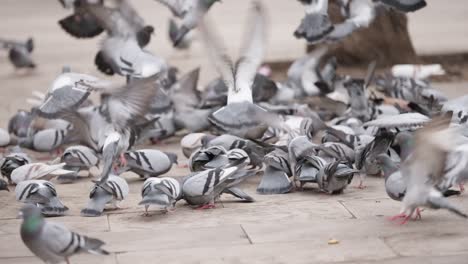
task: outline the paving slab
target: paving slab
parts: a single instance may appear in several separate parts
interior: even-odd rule
[[[381,239],[369,238],[360,241],[354,240],[343,241],[335,245],[329,245],[326,240],[317,240],[289,243],[273,243],[246,245],[239,245],[226,247],[220,246],[209,248],[203,248],[189,249],[181,251],[177,250],[162,250],[147,252],[134,252],[118,254],[117,259],[120,264],[127,264],[150,263],[157,260],[163,263],[262,263],[325,263],[358,260],[362,261],[369,260],[379,260],[397,256],[384,243]]]

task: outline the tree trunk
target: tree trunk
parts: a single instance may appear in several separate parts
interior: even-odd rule
[[[329,54],[336,56],[340,65],[346,65],[367,64],[376,59],[379,66],[386,66],[401,63],[413,63],[417,62],[417,57],[408,32],[407,22],[407,18],[405,14],[395,11],[379,7],[376,11],[376,17],[369,27],[358,29],[349,36],[339,42],[332,44],[326,44],[330,49]],[[329,14],[333,23],[341,23],[344,19],[341,14],[339,6],[335,0],[331,0],[329,6]],[[306,48],[308,52],[313,49],[315,45],[311,45]]]

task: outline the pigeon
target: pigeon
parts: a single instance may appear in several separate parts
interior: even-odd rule
[[[266,167],[261,181],[257,188],[257,193],[262,194],[279,194],[286,193],[290,192],[293,188],[293,184],[289,178],[292,174],[290,165],[288,159],[288,154],[284,151],[280,149],[277,149],[265,155],[264,160]]]
[[[8,123],[8,131],[9,133],[21,138],[29,136],[28,135],[28,130],[31,123],[33,119],[33,116],[31,112],[23,110],[18,110],[16,114],[12,117],[10,119]]]
[[[221,0],[156,0],[159,2],[169,8],[173,15],[181,19],[181,26],[173,31],[171,38],[174,47],[180,46],[187,34],[198,25],[205,15],[209,10],[214,3]]]
[[[20,230],[21,238],[23,242],[33,254],[46,263],[56,264],[65,261],[70,264],[69,259],[72,255],[79,253],[89,253],[103,255],[107,255],[110,253],[101,248],[105,243],[98,239],[87,237],[71,231],[65,227],[57,223],[47,221],[42,217],[40,208],[30,205],[26,205],[21,209],[20,213],[23,219]]]
[[[464,218],[468,218],[466,214],[450,203],[436,187],[440,182],[444,180],[444,173],[448,153],[461,141],[460,137],[452,130],[448,126],[452,116],[448,114],[434,118],[428,125],[416,131],[414,150],[410,157],[401,165],[401,173],[405,179],[406,187],[406,192],[402,202],[402,207],[399,214],[390,219],[394,220],[403,218],[401,224],[406,223],[412,217],[415,212],[419,215],[417,209],[424,206],[434,209],[446,209]]]
[[[269,113],[262,108],[253,103],[252,90],[253,80],[255,76],[257,68],[261,65],[266,39],[266,20],[263,7],[259,3],[254,2],[251,21],[249,24],[249,35],[245,42],[241,58],[234,64],[230,58],[224,52],[221,44],[208,27],[207,23],[200,23],[200,31],[203,37],[207,51],[220,74],[228,89],[227,105],[216,111],[209,116],[209,121],[220,130],[240,137],[256,139],[261,138],[268,127],[268,124],[274,125],[277,120],[276,116]]]
[[[105,29],[109,36],[113,37],[117,36],[123,38],[131,39],[135,40],[139,47],[145,47],[150,42],[154,29],[151,25],[146,25],[143,19],[131,4],[131,1],[125,0],[117,0],[115,7],[110,7],[102,5],[101,1],[97,1],[97,3],[89,3],[84,4],[85,11],[94,16],[100,26]]]
[[[318,174],[322,171],[327,163],[322,157],[316,156],[310,156],[306,155],[298,159],[294,167],[295,177],[300,183],[301,190],[306,183],[316,183]]]
[[[87,4],[85,9],[95,17],[96,17],[100,24],[108,32],[108,37],[104,39],[100,50],[95,57],[95,63],[98,69],[105,74],[112,75],[116,73],[123,76],[138,78],[145,78],[166,70],[166,62],[162,59],[157,57],[142,49],[150,41],[154,28],[150,26],[145,25],[143,20],[127,0],[120,0],[115,8],[108,7],[98,4]]]
[[[424,8],[427,4],[425,0],[376,0],[379,2],[390,7],[397,9],[398,11],[407,12],[413,12],[418,10]]]
[[[41,130],[37,132],[31,137],[23,138],[19,140],[19,145],[22,147],[34,150],[40,152],[51,152],[58,149],[63,145],[69,143],[69,131],[71,130],[71,126],[66,129],[58,129],[52,128]]]
[[[146,179],[150,177],[157,177],[168,172],[171,168],[173,163],[177,164],[177,155],[173,153],[165,152],[160,151],[155,149],[139,149],[141,150],[129,151],[125,152],[124,156],[127,161],[125,165],[119,171],[131,171],[137,174],[142,178]]]
[[[72,36],[78,38],[92,38],[102,33],[104,29],[100,24],[96,17],[86,10],[87,0],[81,0],[67,1],[62,1],[63,8],[69,9],[73,8],[73,13],[70,15],[58,21],[59,24],[63,30]],[[99,4],[102,5],[103,4],[103,0],[98,0]]]
[[[77,84],[73,87],[56,85],[56,89],[50,89],[43,104],[39,108],[39,114],[50,117],[60,117],[66,119],[73,124],[74,132],[77,141],[95,150],[103,153],[103,169],[101,179],[105,182],[105,178],[109,173],[115,160],[118,156],[125,167],[125,161],[124,152],[130,148],[135,141],[136,133],[135,129],[138,125],[139,120],[144,120],[144,115],[150,107],[151,99],[158,91],[155,87],[154,81],[160,76],[156,75],[149,78],[134,80],[129,84],[116,88],[111,88],[107,82],[100,82],[86,76],[85,80],[75,79],[75,74],[67,73],[61,75],[65,80]],[[79,102],[88,97],[91,91],[98,91],[102,93],[106,93],[100,106],[81,108],[76,111],[72,109],[79,106]],[[72,89],[74,93],[66,93],[67,89]]]
[[[110,174],[105,181],[100,181],[95,184],[90,193],[89,198],[88,204],[85,208],[81,210],[81,215],[87,217],[96,217],[101,215],[105,208],[106,204],[112,204],[115,208],[119,208],[118,203],[123,200],[128,196],[129,192],[129,187],[125,179],[115,175]]]
[[[357,169],[361,171],[360,176],[360,183],[358,188],[363,188],[363,180],[366,175],[379,175],[381,172],[380,165],[376,164],[376,160],[377,155],[386,153],[393,141],[395,135],[393,133],[383,130],[378,132],[373,141],[372,141],[364,147],[357,150],[356,155],[355,164]]]
[[[234,167],[221,168],[217,168],[194,173],[188,176],[184,181],[182,185],[183,198],[191,205],[194,205],[201,209],[206,209],[215,208],[215,200],[223,193],[228,193],[247,202],[252,202],[255,200],[236,186],[248,178],[255,175],[255,172],[245,170],[240,166],[232,166]]]
[[[207,130],[211,125],[207,117],[214,111],[210,108],[206,109],[199,109],[201,99],[200,97],[200,93],[197,89],[197,85],[199,76],[199,68],[196,68],[180,78],[181,79],[170,88],[170,97],[173,103],[175,111],[174,120],[176,127],[182,129],[186,129],[191,132],[198,132]]]
[[[170,211],[175,210],[175,206],[176,202],[182,198],[182,190],[179,182],[175,179],[167,177],[163,177],[161,178],[148,178],[144,183],[142,187],[142,201],[138,203],[145,206],[145,213],[148,214],[148,208],[152,205],[156,205],[163,208],[166,212]]]
[[[9,59],[15,68],[16,69],[25,68],[32,69],[36,67],[36,65],[32,59],[31,54],[34,48],[34,43],[32,38],[28,38],[25,43],[19,42],[11,41],[0,39],[0,47],[4,48],[9,50]]]
[[[397,201],[401,201],[405,195],[406,191],[406,182],[401,172],[399,167],[394,163],[388,155],[384,154],[380,154],[376,157],[376,161],[381,167],[384,175],[385,181],[385,188],[386,192],[390,198]]]
[[[80,145],[72,146],[65,149],[61,157],[60,161],[66,163],[65,169],[74,171],[77,173],[73,174],[62,175],[57,178],[61,183],[65,183],[72,182],[78,178],[78,173],[83,170],[88,171],[88,175],[91,175],[90,170],[93,167],[97,166],[99,162],[99,157],[97,153],[92,149],[88,147]]]
[[[216,168],[220,167],[227,163],[227,151],[224,147],[220,146],[212,146],[205,149],[201,149],[194,152],[191,156],[189,160],[189,169],[193,172],[197,172],[209,169]]]
[[[9,192],[8,184],[5,180],[1,179],[0,180],[0,191],[4,190]]]
[[[190,34],[185,34],[187,35],[183,36],[181,40],[178,40],[179,36],[179,28],[176,22],[171,18],[170,20],[169,18],[168,34],[169,38],[172,43],[177,43],[175,42],[179,41],[178,45],[175,46],[175,48],[181,50],[185,50],[189,48],[191,44],[192,40]]]
[[[348,166],[341,161],[335,161],[325,165],[317,175],[317,181],[319,188],[323,191],[328,193],[333,194],[341,193],[346,187],[352,181],[354,174],[358,172],[358,170],[353,169]]]
[[[13,170],[11,174],[11,179],[14,183],[19,184],[19,183],[27,180],[42,179],[49,179],[55,176],[70,174],[76,172],[72,171],[63,169],[66,163],[62,163],[56,164],[51,165],[43,163],[30,163],[19,167]]]
[[[267,152],[271,151],[272,149],[271,145],[262,144],[261,142],[248,140],[229,134],[225,134],[217,137],[213,137],[212,135],[206,135],[202,140],[202,146],[205,148],[216,146],[222,147],[227,150],[238,149],[242,149],[248,154],[250,161],[249,165],[253,168],[261,168],[263,163],[263,158]]]
[[[297,38],[302,38],[306,39],[310,43],[318,43],[325,39],[329,33],[333,31],[334,27],[329,18],[328,13],[328,0],[298,0],[305,5],[306,11],[305,10],[306,16],[302,19],[301,23],[295,31],[293,35]]]
[[[20,148],[15,148],[11,153],[7,155],[1,160],[0,171],[3,177],[7,177],[9,184],[13,184],[11,177],[12,172],[17,168],[27,164],[31,163],[31,160],[26,153],[23,153]]]
[[[290,66],[287,72],[287,81],[283,84],[289,86],[296,91],[294,96],[298,98],[303,95],[314,96],[331,92],[331,87],[329,87],[329,81],[324,80],[320,67],[321,60],[328,50],[324,46],[319,48],[315,49],[309,54],[294,61]],[[326,67],[331,67],[327,62]]]
[[[51,182],[43,180],[26,180],[18,183],[15,189],[16,200],[21,202],[26,203],[32,204],[37,206],[41,209],[41,213],[45,216],[63,216],[68,211],[68,207],[64,206],[58,197],[55,187]]]
[[[205,137],[208,137],[208,135],[204,133],[190,133],[183,137],[180,142],[181,148],[182,148],[182,152],[186,158],[190,158],[193,152],[197,151],[199,149],[203,146],[202,142]]]
[[[348,36],[356,30],[360,28],[367,27],[372,23],[376,15],[375,4],[373,0],[349,0],[345,1],[340,1],[347,3],[344,8],[347,10],[346,15],[346,19],[344,22],[334,25],[334,29],[328,34],[327,39],[329,41],[338,41]]]

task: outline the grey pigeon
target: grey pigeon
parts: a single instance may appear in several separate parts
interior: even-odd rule
[[[21,209],[20,213],[23,219],[20,230],[21,238],[23,242],[33,254],[46,263],[56,264],[65,261],[70,264],[69,259],[72,255],[79,253],[89,253],[103,255],[110,254],[106,250],[102,249],[104,242],[98,239],[87,237],[71,231],[65,227],[59,224],[53,222],[47,221],[42,217],[40,209],[31,205],[27,205]]]
[[[143,20],[127,0],[120,0],[114,8],[105,6],[98,4],[86,4],[86,10],[96,17],[100,24],[107,31],[108,36],[103,42],[100,50],[95,57],[95,63],[98,69],[105,74],[112,75],[116,73],[123,76],[141,78],[145,78],[167,69],[165,61],[141,49],[148,44],[151,38],[154,28],[146,25]]]
[[[93,15],[86,10],[87,0],[76,0],[72,1],[64,0],[60,0],[64,8],[70,9],[73,8],[73,13],[70,15],[58,21],[59,24],[63,30],[72,36],[78,38],[91,38],[97,36],[102,33],[104,29]],[[103,5],[103,0],[99,0],[99,4]]]
[[[119,170],[124,171],[131,171],[137,174],[142,178],[157,177],[168,172],[172,168],[172,164],[177,164],[177,155],[173,153],[165,152],[160,151],[155,149],[139,149],[141,150],[129,151],[125,152],[124,156],[128,163]]]
[[[203,146],[202,140],[206,137],[208,137],[208,135],[204,133],[190,133],[183,137],[180,142],[180,145],[182,149],[182,152],[186,158],[190,158],[193,152],[197,151],[199,149]]]
[[[156,0],[170,9],[174,16],[181,18],[182,22],[180,27],[174,30],[173,37],[171,36],[172,41],[174,46],[179,46],[183,41],[186,35],[193,29],[197,26],[214,3],[221,0]]]
[[[263,163],[263,158],[268,152],[273,150],[271,146],[266,144],[260,145],[262,143],[259,141],[252,141],[228,134],[226,134],[216,137],[210,135],[206,135],[202,140],[203,147],[221,146],[227,150],[236,149],[241,149],[248,153],[250,161],[250,165],[254,168],[261,168]]]
[[[227,163],[227,157],[226,155],[227,151],[224,147],[220,146],[212,146],[205,149],[201,149],[194,152],[191,156],[189,160],[189,169],[193,172],[201,171],[209,169],[216,168],[220,167]]]
[[[31,54],[34,48],[34,43],[32,38],[28,38],[26,42],[23,43],[19,42],[11,41],[0,39],[0,48],[9,49],[9,59],[15,68],[15,69],[26,68],[32,69],[36,67],[36,65],[32,59]]]
[[[403,218],[402,224],[406,223],[413,215],[418,208],[423,206],[435,209],[446,209],[464,218],[468,218],[468,216],[448,201],[437,187],[444,178],[444,172],[448,153],[461,141],[460,137],[448,128],[451,119],[451,115],[444,115],[446,116],[437,117],[430,123],[416,132],[415,137],[415,146],[412,154],[401,166],[401,172],[406,182],[407,190],[402,202],[402,208],[399,214],[391,219],[396,219]]]
[[[18,148],[13,150],[10,154],[6,155],[1,161],[0,170],[2,176],[7,178],[9,183],[12,184],[11,173],[12,175],[13,170],[26,164],[32,163],[31,162],[31,160],[26,153],[24,153]]]
[[[175,111],[174,120],[176,127],[180,129],[186,129],[191,132],[198,132],[206,130],[211,126],[210,122],[208,120],[208,116],[214,111],[211,109],[200,109],[199,106],[201,102],[200,92],[197,90],[197,86],[199,77],[199,67],[182,76],[170,89],[170,97],[173,103]]]
[[[351,168],[343,162],[338,160],[327,164],[322,169],[317,176],[317,181],[318,185],[321,190],[331,194],[335,194],[340,193],[345,189],[348,184],[350,184],[353,178],[354,174],[358,172],[357,170]]]
[[[5,180],[1,179],[0,180],[0,191],[3,190],[10,192],[9,191],[8,184]]]
[[[148,111],[152,98],[158,91],[155,87],[154,81],[159,78],[159,74],[145,79],[134,80],[128,84],[117,88],[112,88],[107,82],[103,84],[90,78],[82,81],[73,79],[76,74],[66,73],[61,75],[67,82],[78,83],[74,89],[67,86],[55,85],[48,93],[44,102],[39,108],[39,113],[49,118],[61,117],[73,124],[73,134],[78,142],[103,153],[103,164],[102,181],[108,175],[115,159],[119,157],[125,166],[125,158],[123,153],[131,147],[135,141],[136,133],[135,129],[138,125],[139,120],[144,120],[144,115]],[[88,97],[91,91],[98,91],[106,94],[100,106],[95,107],[91,106],[74,110],[84,99]],[[68,93],[69,88],[74,93]]]
[[[253,103],[252,90],[253,81],[258,67],[260,67],[264,53],[266,38],[266,20],[263,8],[260,3],[254,2],[251,20],[249,24],[249,34],[244,44],[241,58],[234,64],[227,54],[224,51],[220,42],[209,29],[206,23],[200,23],[200,31],[203,37],[207,51],[226,85],[228,89],[227,105],[216,111],[209,116],[209,121],[220,130],[240,137],[257,139],[261,137],[271,123],[273,126],[277,120],[276,116],[266,111]]]
[[[175,42],[179,41],[178,45],[175,46],[176,49],[183,50],[187,49],[190,47],[192,40],[189,34],[186,34],[186,35],[182,37],[182,41],[177,39],[180,38],[179,33],[179,27],[175,21],[171,18],[170,20],[169,18],[168,34],[169,38],[172,43],[177,43]]]
[[[8,123],[8,132],[18,137],[26,137],[28,134],[28,130],[31,123],[33,119],[33,117],[32,113],[24,110],[18,110],[16,114],[10,118],[10,119]]]
[[[406,191],[406,182],[401,173],[400,169],[390,158],[390,157],[385,154],[381,154],[376,157],[376,161],[381,167],[384,175],[385,181],[385,189],[387,193],[390,198],[397,201],[401,201],[405,195]]]
[[[265,156],[264,160],[266,167],[260,183],[257,188],[257,192],[260,194],[280,194],[290,192],[294,187],[292,182],[289,178],[292,174],[291,168],[288,159],[288,153],[280,149],[276,149]]]
[[[72,182],[78,178],[78,173],[81,171],[88,171],[88,175],[90,175],[89,171],[92,167],[97,166],[99,162],[99,158],[96,152],[92,149],[88,147],[80,145],[71,146],[65,149],[61,157],[61,161],[66,163],[65,169],[74,171],[77,173],[73,174],[61,175],[56,179],[62,183],[67,183]]]
[[[380,130],[373,140],[368,144],[364,147],[356,151],[356,155],[355,164],[357,169],[361,171],[360,176],[360,183],[358,187],[361,188],[363,187],[363,180],[366,175],[379,175],[381,172],[380,166],[376,162],[376,157],[381,154],[385,154],[388,150],[392,143],[395,135],[392,133],[384,130]]]
[[[175,206],[176,202],[182,198],[182,190],[179,181],[175,179],[167,177],[161,178],[148,178],[143,184],[141,193],[142,199],[139,203],[139,205],[145,205],[145,213],[148,214],[148,210],[151,205],[155,205],[163,208],[164,210],[169,211],[175,210]]]
[[[300,189],[307,183],[316,183],[318,174],[323,170],[328,163],[322,158],[318,156],[310,156],[306,155],[297,160],[295,167],[294,167],[296,178],[300,183]]]
[[[215,200],[223,193],[228,193],[237,197],[247,202],[252,202],[255,200],[237,187],[237,186],[248,178],[255,175],[256,172],[244,170],[242,167],[234,166],[233,167],[221,168],[217,168],[194,173],[188,176],[188,178],[184,180],[182,187],[183,197],[189,204],[199,206],[200,209],[207,209],[215,207]]]
[[[425,7],[427,4],[425,0],[377,0],[380,2],[391,7],[403,12],[413,12]]]
[[[63,204],[58,197],[55,187],[51,182],[43,180],[26,180],[28,181],[23,181],[18,184],[15,189],[16,200],[21,202],[35,205],[39,207],[41,211],[44,216],[63,216],[68,211],[68,207]]]
[[[101,215],[104,209],[107,204],[112,204],[115,208],[119,208],[118,203],[123,200],[128,196],[129,192],[129,187],[125,179],[112,174],[107,177],[105,181],[101,181],[96,183],[92,189],[89,196],[89,200],[86,208],[81,210],[81,215],[88,217],[96,217]]]
[[[375,1],[361,0],[349,0],[347,1],[337,1],[340,2],[345,2],[346,17],[346,20],[341,23],[334,25],[334,28],[327,37],[327,40],[332,41],[338,41],[348,36],[355,31],[360,28],[365,28],[369,26],[373,21],[376,15],[375,5]]]
[[[306,10],[306,14],[301,23],[295,31],[293,35],[297,38],[302,38],[306,39],[310,43],[316,43],[320,42],[325,39],[328,34],[332,31],[334,27],[329,18],[328,13],[328,0],[300,0],[305,6]]]

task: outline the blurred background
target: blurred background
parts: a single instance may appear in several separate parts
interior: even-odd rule
[[[39,66],[31,75],[19,76],[7,60],[7,52],[0,51],[0,78],[2,86],[1,100],[6,111],[0,114],[0,121],[5,120],[9,113],[24,105],[24,99],[19,96],[29,95],[32,89],[45,91],[64,65],[69,65],[75,71],[100,75],[94,65],[94,59],[101,36],[91,39],[76,39],[66,34],[56,22],[70,13],[61,6],[57,0],[1,0],[0,16],[3,23],[0,23],[0,37],[5,39],[24,40],[30,36],[34,38],[35,46],[33,57]],[[452,66],[457,63],[455,68],[447,71],[458,81],[463,81],[466,77],[464,66],[467,57],[463,54],[468,52],[468,6],[465,0],[428,0],[428,7],[408,15],[408,31],[416,54],[428,58],[429,62],[443,62]],[[168,20],[171,15],[168,9],[153,0],[132,0],[135,6],[147,23],[155,27],[155,37],[146,49],[166,59],[170,64],[180,68],[181,73],[202,65],[201,78],[202,85],[215,77],[214,69],[209,62],[203,47],[195,34],[195,41],[187,52],[173,49],[168,38]],[[271,64],[275,70],[280,71],[289,65],[288,63],[306,53],[306,45],[304,40],[294,38],[293,33],[304,13],[304,7],[297,0],[264,0],[269,16],[270,30],[267,57],[265,62]],[[250,2],[249,0],[223,0],[221,4],[215,4],[209,14],[210,20],[224,41],[230,54],[237,55],[242,38]]]

